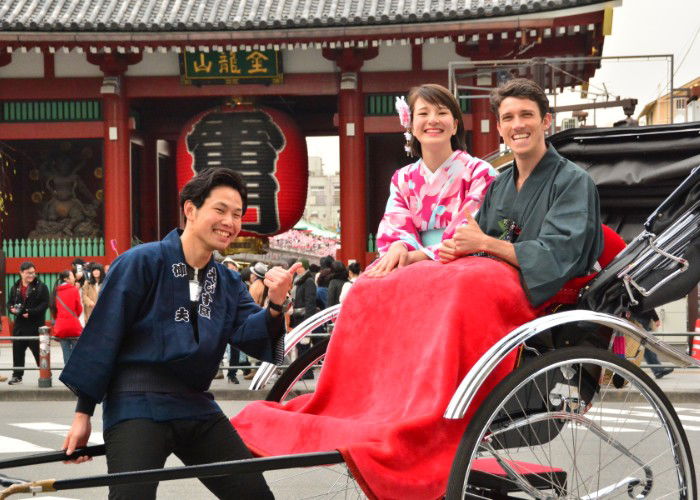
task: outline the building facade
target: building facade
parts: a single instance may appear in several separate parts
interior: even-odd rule
[[[687,122],[700,121],[700,76],[676,89],[674,92],[673,102],[669,102],[671,94],[667,94],[647,104],[642,110],[639,116],[639,121],[640,125],[653,125],[673,123],[683,123]],[[672,115],[673,121],[670,120]]]
[[[339,175],[326,175],[323,170],[323,164],[321,158],[313,156],[309,158],[309,171],[307,200],[304,212],[304,219],[314,224],[333,231],[337,230],[340,226],[340,179]]]
[[[20,249],[5,260],[7,273],[14,273],[36,241],[58,232],[67,239],[96,238],[103,247],[90,260],[109,262],[137,241],[153,241],[180,223],[174,172],[176,143],[184,125],[197,114],[235,98],[284,111],[294,119],[305,136],[338,135],[340,143],[339,197],[342,258],[366,263],[368,234],[375,231],[383,212],[392,171],[413,160],[405,157],[400,126],[393,109],[393,98],[424,82],[447,84],[449,63],[532,58],[532,68],[517,69],[517,76],[537,77],[546,86],[569,87],[592,76],[600,61],[580,62],[563,67],[571,77],[548,80],[537,58],[559,56],[587,56],[600,54],[617,0],[502,0],[398,2],[391,0],[365,1],[271,2],[221,0],[116,2],[104,0],[46,1],[0,0],[0,154],[10,159],[6,171],[12,199],[3,199],[2,237]],[[485,98],[462,100],[471,153],[480,156],[498,149],[499,138]],[[34,255],[41,270],[58,273],[71,259],[66,255],[50,255],[40,244]],[[481,70],[462,74],[463,82],[490,88],[505,75]]]

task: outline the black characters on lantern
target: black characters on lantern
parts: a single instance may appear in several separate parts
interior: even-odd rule
[[[210,113],[197,122],[187,135],[186,142],[188,150],[193,157],[193,168],[196,173],[210,167],[225,167],[233,169],[243,175],[248,189],[248,207],[243,225],[244,230],[260,234],[272,234],[280,229],[277,197],[279,190],[279,185],[275,176],[279,152],[284,149],[285,139],[281,130],[268,114],[259,110],[252,111],[222,112]]]

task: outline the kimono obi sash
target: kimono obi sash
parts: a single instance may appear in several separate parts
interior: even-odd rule
[[[445,228],[436,229],[428,230],[420,232],[421,240],[424,247],[435,245],[441,243]]]

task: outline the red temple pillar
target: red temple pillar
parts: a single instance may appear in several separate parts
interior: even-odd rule
[[[471,100],[472,106],[472,149],[471,154],[480,158],[483,158],[499,148],[500,136],[497,129],[495,115],[491,112],[488,98],[476,98]]]
[[[339,144],[340,154],[340,213],[341,247],[339,258],[346,263],[351,260],[357,261],[363,268],[366,264],[367,237],[366,182],[364,122],[364,101],[361,78],[359,71],[364,61],[377,55],[377,49],[343,49],[341,50],[324,50],[324,57],[335,61],[341,71],[338,105]]]
[[[132,232],[131,227],[131,195],[129,108],[123,75],[129,65],[139,61],[140,55],[89,54],[88,59],[91,63],[99,65],[105,76],[101,89],[103,97],[104,149],[104,221],[105,255],[110,261],[131,247]]]

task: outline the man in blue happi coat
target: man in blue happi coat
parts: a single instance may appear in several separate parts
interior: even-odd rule
[[[91,432],[90,418],[98,401],[103,403],[103,424],[109,473],[162,468],[168,456],[173,453],[188,465],[250,458],[250,454],[208,390],[228,342],[255,358],[278,363],[282,361],[284,328],[283,311],[296,267],[287,271],[274,267],[265,276],[270,304],[265,310],[254,303],[238,275],[214,261],[213,250],[224,250],[239,233],[247,199],[246,188],[241,176],[230,169],[217,168],[198,173],[181,191],[180,202],[186,221],[185,230],[174,230],[161,241],[137,246],[116,259],[102,287],[99,299],[76,347],[59,379],[79,396],[74,421],[63,446],[68,454],[86,445]],[[205,486],[220,498],[273,498],[261,473],[202,479]],[[155,498],[157,483],[143,485],[110,486],[109,499]]]

